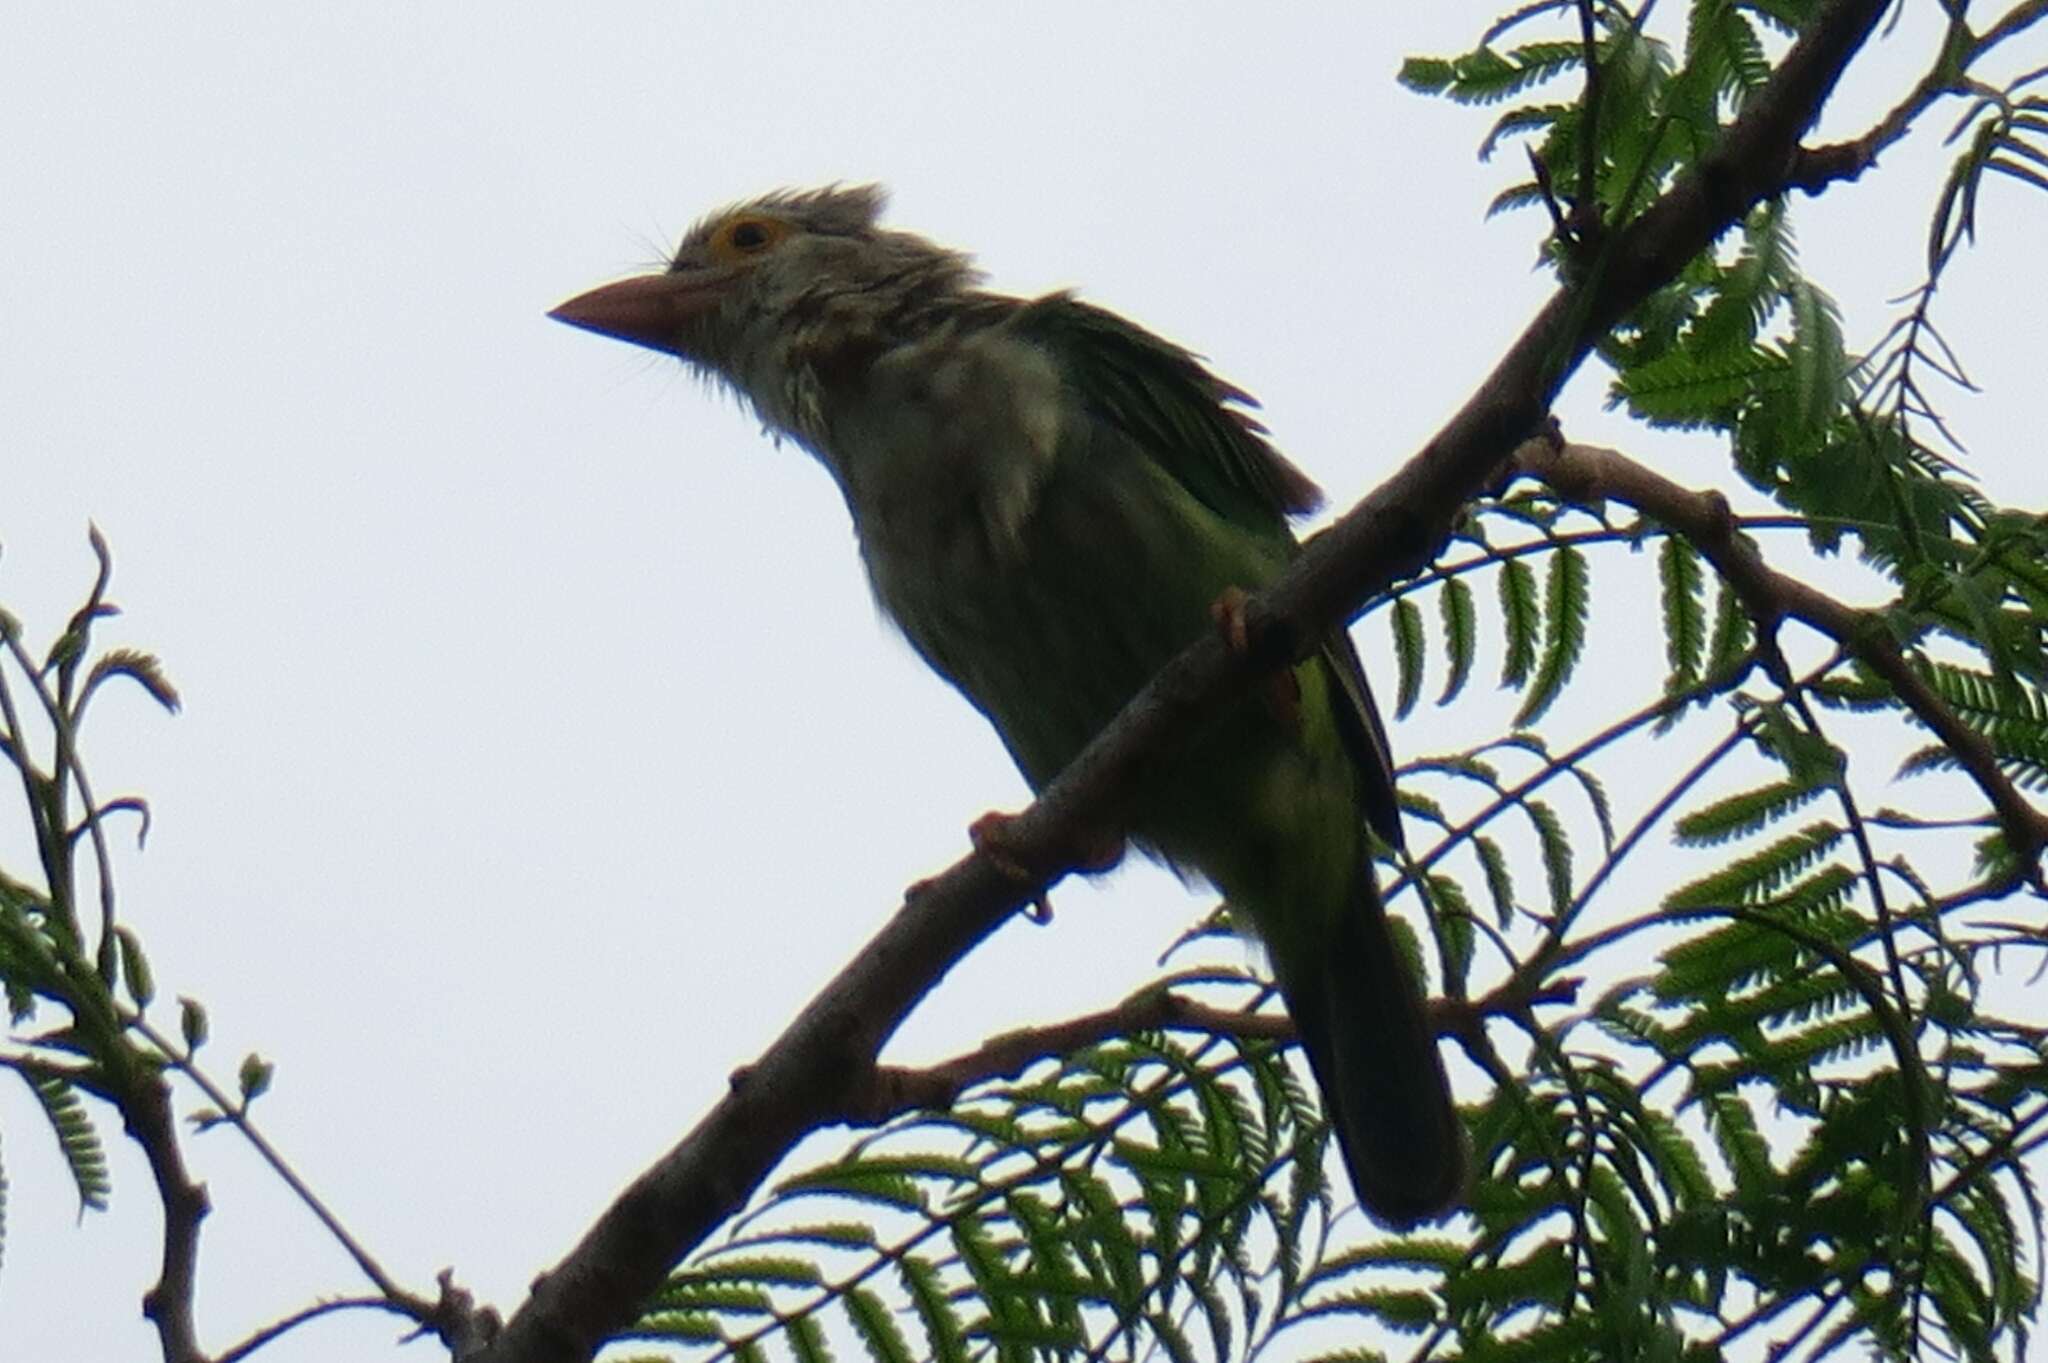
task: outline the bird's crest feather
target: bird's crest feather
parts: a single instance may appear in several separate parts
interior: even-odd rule
[[[716,225],[737,215],[760,214],[786,219],[812,232],[843,236],[863,235],[873,230],[887,205],[887,189],[876,183],[847,185],[833,184],[808,190],[780,189],[718,210],[695,223],[688,235],[692,239],[709,233]]]

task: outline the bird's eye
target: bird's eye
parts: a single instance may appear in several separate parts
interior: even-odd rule
[[[714,263],[729,266],[736,265],[762,254],[796,230],[789,223],[777,218],[765,216],[747,216],[737,218],[723,224],[713,233],[708,243],[708,253]]]

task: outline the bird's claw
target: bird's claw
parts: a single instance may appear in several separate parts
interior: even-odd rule
[[[1037,884],[1042,878],[1029,870],[1012,850],[1010,828],[1016,820],[1014,816],[991,810],[974,820],[968,830],[971,843],[999,874],[1020,884]],[[1086,874],[1099,874],[1115,868],[1125,853],[1125,838],[1120,834],[1103,833],[1089,836],[1075,851],[1074,868]],[[1052,912],[1048,894],[1041,889],[1034,897],[1025,914],[1034,922],[1045,923],[1051,920]]]
[[[1014,855],[1007,845],[1011,840],[1009,830],[1016,817],[996,811],[988,811],[971,822],[967,831],[973,846],[999,874],[1020,884],[1035,884],[1039,880]],[[1040,888],[1024,913],[1032,921],[1040,924],[1050,922],[1052,915],[1050,901],[1045,891]]]
[[[1246,608],[1249,598],[1245,590],[1233,585],[1225,588],[1211,604],[1210,613],[1225,644],[1234,655],[1242,656],[1249,651],[1248,626]]]
[[[1231,585],[1222,591],[1211,605],[1210,612],[1226,647],[1236,656],[1242,657],[1250,652],[1248,613],[1249,595],[1240,588]],[[1290,732],[1298,730],[1300,721],[1301,691],[1299,679],[1291,667],[1284,667],[1270,674],[1260,683],[1259,692],[1270,713]]]

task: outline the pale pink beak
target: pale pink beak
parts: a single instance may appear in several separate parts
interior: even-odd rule
[[[718,302],[722,280],[684,274],[664,273],[633,278],[602,286],[579,295],[550,310],[548,316],[573,326],[646,347],[673,353],[686,322]]]

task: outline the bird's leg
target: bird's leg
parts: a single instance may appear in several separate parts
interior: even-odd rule
[[[1210,613],[1226,646],[1234,655],[1245,656],[1250,650],[1246,605],[1250,598],[1240,587],[1226,587],[1211,605]],[[1269,674],[1260,681],[1259,692],[1270,714],[1292,733],[1299,728],[1301,703],[1300,683],[1292,667],[1285,667]]]

